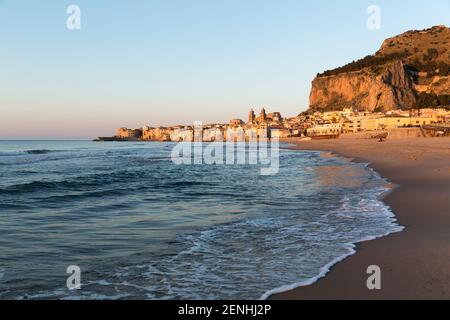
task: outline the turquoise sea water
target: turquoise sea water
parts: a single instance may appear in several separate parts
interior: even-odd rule
[[[2,141],[0,145],[0,299],[257,299],[286,286],[312,281],[325,273],[330,265],[353,252],[352,243],[400,230],[391,211],[378,198],[387,191],[386,182],[364,165],[351,163],[343,159],[322,156],[317,152],[281,151],[279,175],[261,176],[258,166],[242,165],[207,165],[175,166],[169,158],[173,143],[99,143],[83,141]],[[66,287],[66,268],[77,264],[82,270],[82,290],[69,291]]]

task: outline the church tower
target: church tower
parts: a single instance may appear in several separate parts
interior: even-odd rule
[[[267,117],[266,112],[264,108],[262,108],[260,116],[260,120],[261,122],[265,122],[267,119]]]
[[[248,121],[250,124],[255,122],[255,118],[256,118],[254,110],[253,109],[249,112]]]

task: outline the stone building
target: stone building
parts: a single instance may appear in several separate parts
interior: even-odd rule
[[[342,124],[338,123],[335,124],[331,123],[327,123],[329,124],[316,125],[312,127],[307,129],[307,136],[312,137],[318,136],[339,135],[342,131]]]
[[[216,125],[218,126],[207,127],[203,129],[203,141],[208,142],[220,142],[224,141],[225,131],[225,130],[222,126]]]
[[[192,127],[190,126],[186,126],[188,127],[175,127],[172,132],[170,136],[170,140],[174,142],[192,142],[194,139],[194,131]]]
[[[172,133],[173,129],[172,128],[164,127],[153,128],[151,127],[144,127],[142,131],[142,139],[146,141],[170,141],[170,137]]]
[[[130,129],[123,127],[117,130],[116,136],[121,139],[126,140],[137,140],[141,139],[142,135],[142,130],[140,129]]]

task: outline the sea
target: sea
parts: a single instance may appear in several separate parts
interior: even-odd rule
[[[263,176],[258,165],[243,164],[225,165],[176,165],[171,159],[172,143],[64,141],[0,141],[0,299],[65,299],[69,300],[150,299],[224,299],[264,299],[274,293],[314,282],[325,275],[334,264],[355,253],[355,244],[402,230],[390,208],[380,198],[391,189],[390,184],[365,164],[359,164],[326,153],[283,149],[279,156],[279,172],[274,175]],[[67,287],[72,265],[80,269],[81,288],[75,289]]]

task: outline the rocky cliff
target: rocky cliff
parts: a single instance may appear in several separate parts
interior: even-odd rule
[[[396,37],[385,40],[381,48],[376,54],[351,63],[345,66],[319,74],[313,81],[310,97],[310,105],[312,110],[326,110],[353,107],[361,110],[380,111],[386,111],[399,108],[404,109],[415,107],[446,105],[450,104],[450,29],[442,25],[425,30],[419,31],[410,31]]]

